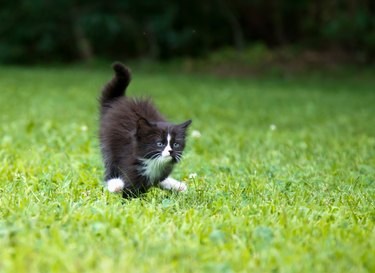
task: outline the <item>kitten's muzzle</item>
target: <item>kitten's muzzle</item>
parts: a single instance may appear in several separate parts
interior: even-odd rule
[[[166,148],[161,152],[163,153],[161,153],[163,157],[165,157],[172,156],[173,152],[174,151],[170,148],[168,148],[170,149]]]

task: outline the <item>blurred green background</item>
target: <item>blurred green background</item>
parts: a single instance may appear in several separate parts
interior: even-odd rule
[[[167,60],[178,58],[207,59],[215,62],[235,60],[256,62],[260,59],[278,63],[297,58],[304,63],[332,64],[353,63],[366,64],[373,63],[375,55],[375,2],[367,0],[288,0],[284,1],[272,0],[193,0],[187,1],[157,0],[113,0],[109,1],[67,0],[10,0],[2,2],[0,12],[0,63],[15,63],[19,64],[85,62],[96,60],[137,59]]]

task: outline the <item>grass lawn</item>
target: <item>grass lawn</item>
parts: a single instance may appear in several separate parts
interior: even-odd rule
[[[133,69],[134,77],[128,93],[132,95],[150,95],[165,115],[177,123],[193,118],[192,130],[199,130],[201,138],[190,137],[183,161],[176,168],[173,176],[188,183],[189,191],[184,194],[171,194],[154,188],[142,198],[124,201],[120,196],[107,193],[101,186],[103,171],[97,140],[98,119],[96,98],[101,87],[112,75],[110,68],[28,68],[0,67],[0,272],[280,272],[375,272],[375,79],[362,74],[331,78],[329,74],[294,78],[268,77],[244,79],[228,79],[163,71],[149,73],[141,69]],[[197,173],[196,179],[189,178],[190,173]]]

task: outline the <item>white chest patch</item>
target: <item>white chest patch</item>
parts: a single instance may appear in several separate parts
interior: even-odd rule
[[[168,156],[166,157],[162,156],[155,159],[142,159],[142,163],[143,163],[139,170],[143,176],[146,176],[149,180],[152,183],[156,182],[156,180],[160,179],[160,177],[167,166],[171,164],[172,158],[173,157]]]

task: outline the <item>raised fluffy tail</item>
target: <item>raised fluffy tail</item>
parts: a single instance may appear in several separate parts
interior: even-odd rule
[[[129,69],[127,68],[122,64],[118,62],[115,62],[112,66],[115,72],[115,74],[111,81],[108,82],[104,88],[101,95],[100,102],[101,106],[105,108],[109,106],[111,102],[117,98],[125,95],[125,91],[131,80],[131,73]]]

